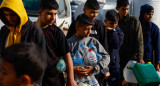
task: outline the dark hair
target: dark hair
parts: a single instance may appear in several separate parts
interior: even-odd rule
[[[111,10],[107,11],[107,12],[105,16],[106,19],[110,21],[117,22],[115,21],[119,21],[119,17],[116,11],[114,10]]]
[[[119,7],[120,9],[120,7],[129,5],[129,4],[128,0],[117,0],[117,7]]]
[[[45,9],[51,9],[58,10],[59,6],[57,2],[55,1],[57,0],[41,0],[40,7],[40,9],[44,10]]]
[[[151,5],[147,4],[143,5],[142,4],[140,11],[140,16],[139,17],[140,21],[142,21],[144,17],[145,12],[146,13],[150,13],[153,9],[154,11],[154,9]]]
[[[76,26],[89,25],[93,25],[93,21],[86,15],[83,13],[84,14],[80,14],[76,19]]]
[[[37,46],[33,43],[19,43],[21,44],[16,44],[4,49],[4,51],[2,53],[2,58],[6,61],[12,64],[15,70],[17,78],[18,77],[19,77],[25,74],[29,75],[31,78],[32,82],[36,82],[37,81],[41,78],[44,73],[46,66],[44,58],[42,53]]]
[[[100,8],[99,4],[97,0],[87,0],[84,6],[84,8],[92,9],[97,10],[101,9]]]

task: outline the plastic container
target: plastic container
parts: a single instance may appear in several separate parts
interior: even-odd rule
[[[97,58],[95,52],[92,51],[92,49],[87,50],[89,51],[87,57],[88,57],[88,61],[91,66],[95,66],[97,63]]]
[[[94,46],[91,42],[89,45],[90,50],[91,48],[93,52],[94,51],[96,54],[97,50],[96,46]]]
[[[88,77],[89,79],[89,85],[94,86],[100,86],[97,80],[93,74]]]
[[[88,47],[86,45],[82,44],[80,44],[80,51],[82,52],[82,56],[87,57],[88,49]]]
[[[76,52],[73,58],[73,65],[76,66],[83,66],[83,60],[81,54],[80,55],[79,50],[76,50]]]
[[[60,58],[56,66],[57,71],[60,73],[64,72],[66,69],[66,65],[64,61],[63,57],[60,57]]]
[[[156,85],[160,84],[160,79],[153,65],[152,64],[152,63],[143,64],[139,63],[136,63],[133,68],[133,66],[128,66],[128,68],[133,70],[135,76],[138,82],[139,86],[147,86],[145,85],[150,86],[158,86]]]
[[[96,55],[98,62],[102,59],[102,55],[98,53],[96,53]]]
[[[125,78],[126,82],[131,83],[138,83],[135,76],[133,72],[133,70],[129,69],[127,69],[127,67],[128,65],[133,66],[137,63],[137,61],[132,60],[128,61],[128,62],[124,69],[123,68],[123,72],[124,80]]]

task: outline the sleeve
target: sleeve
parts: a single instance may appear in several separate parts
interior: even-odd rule
[[[109,47],[113,48],[111,49],[116,49],[120,48],[120,47],[123,43],[124,34],[120,29],[118,26],[115,30],[108,31],[108,35],[107,33],[108,37],[107,35],[108,39],[108,43]]]
[[[70,51],[68,43],[66,38],[65,37],[64,33],[59,29],[59,32],[56,33],[56,38],[57,36],[56,40],[57,48],[56,46],[56,51],[54,52],[56,52],[58,56],[64,56]]]
[[[70,26],[67,34],[66,37],[68,39],[74,35],[75,32],[76,34],[75,24],[76,26],[76,21],[73,21]]]
[[[154,28],[151,29],[154,29],[154,33],[151,34],[153,34],[152,38],[153,36],[152,40],[153,38],[153,46],[155,58],[155,64],[160,64],[160,34],[159,29],[156,25]]]
[[[136,25],[134,26],[136,26],[136,30],[135,34],[136,38],[136,48],[137,56],[138,60],[143,59],[144,48],[143,39],[143,34],[141,24],[139,20],[137,19]]]
[[[107,68],[110,62],[110,57],[108,53],[107,53],[103,47],[98,41],[98,39],[94,45],[97,47],[97,52],[102,55],[102,58],[96,66],[100,69],[98,70],[101,70]],[[109,70],[108,69],[108,71],[109,71]]]

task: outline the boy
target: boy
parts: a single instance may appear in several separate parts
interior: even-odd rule
[[[23,42],[33,42],[40,47],[40,48],[45,54],[46,50],[45,43],[45,38],[43,33],[41,29],[35,24],[29,20],[25,9],[23,5],[23,4],[22,0],[5,0],[1,3],[0,10],[0,17],[2,21],[5,25],[1,28],[0,33],[0,53],[3,52],[4,48],[7,47],[11,46],[11,45]],[[41,80],[40,82],[37,83],[41,83]]]
[[[97,0],[87,0],[84,6],[83,10],[84,14],[88,16],[94,23],[92,28],[91,31],[90,36],[96,38],[101,44],[105,49],[107,51],[108,51],[107,36],[106,32],[105,31],[105,26],[101,21],[97,20],[96,19],[97,16],[100,8],[99,4]],[[73,36],[76,32],[75,25],[76,27],[76,21],[73,21],[69,28],[68,32],[66,38],[67,36],[67,40],[68,39]]]
[[[2,69],[0,73],[0,86],[36,86],[35,82],[41,78],[44,72],[46,67],[44,58],[42,53],[40,49],[33,43],[19,43],[21,44],[16,44],[6,48],[2,54]]]
[[[70,38],[68,40],[69,45],[73,53],[77,50],[80,50],[80,44],[85,44],[83,45],[89,46],[90,42],[91,43],[96,46],[97,50],[97,52],[101,54],[103,56],[101,60],[94,66],[84,65],[88,68],[87,69],[81,66],[74,66],[74,70],[75,74],[79,76],[79,77],[88,76],[94,73],[95,72],[99,71],[105,68],[107,68],[110,61],[110,59],[109,55],[105,50],[101,44],[96,39],[92,37],[89,37],[93,23],[91,19],[86,15],[84,14],[82,14],[78,16],[76,20],[76,28],[75,26],[76,31],[75,35],[74,35]],[[83,59],[87,59],[87,57],[82,55]],[[109,72],[109,69],[106,73],[107,76]]]
[[[160,71],[159,65],[160,63],[160,36],[159,29],[157,25],[151,21],[152,17],[154,13],[154,8],[151,6],[147,4],[141,6],[140,16],[139,18],[142,25],[143,37],[144,41],[143,39],[144,43],[144,61],[147,62],[151,62],[155,65],[155,69],[158,71]],[[155,58],[154,60],[153,58],[153,54]]]
[[[142,28],[139,20],[135,17],[129,14],[128,15],[129,8],[129,4],[128,0],[117,0],[117,5],[116,9],[118,10],[120,19],[118,23],[119,27],[120,27],[124,34],[124,38],[123,43],[121,47],[119,52],[120,56],[120,64],[121,80],[123,80],[123,70],[129,60],[133,59],[136,60],[141,63],[144,63],[143,58],[143,37]]]
[[[124,43],[123,42],[124,35],[120,28],[118,26],[119,17],[115,10],[111,10],[107,11],[107,12],[105,16],[106,19],[104,20],[106,24],[106,29],[108,40],[108,50],[111,60],[109,66],[110,71],[109,69],[110,75],[108,79],[107,78],[108,84],[110,86],[121,86],[120,81],[120,72],[119,70],[120,66],[119,61],[120,63],[119,50],[120,46]],[[105,84],[104,86],[106,86]]]
[[[72,59],[70,55],[69,48],[67,41],[64,34],[54,23],[56,20],[56,16],[58,8],[59,7],[57,2],[55,1],[57,0],[41,0],[39,12],[39,16],[37,21],[36,22],[37,25],[41,27],[43,31],[46,38],[47,50],[48,57],[47,58],[48,62],[48,66],[45,74],[43,80],[43,86],[64,86],[65,82],[64,78],[62,73],[58,73],[57,69],[56,71],[56,66],[58,61],[61,56],[63,56],[64,59],[66,64],[67,70],[67,85],[70,86],[76,86],[76,82],[74,80],[73,66]]]

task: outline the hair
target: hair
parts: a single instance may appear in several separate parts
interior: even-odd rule
[[[114,10],[111,10],[107,11],[107,12],[105,16],[106,19],[110,21],[117,22],[115,21],[119,21],[119,17],[116,11]]]
[[[41,78],[44,73],[46,66],[45,62],[44,57],[38,47],[33,43],[19,43],[21,44],[16,44],[4,49],[4,51],[2,53],[2,58],[7,62],[11,63],[13,66],[15,70],[17,78],[18,77],[19,77],[25,74],[30,76],[29,77],[31,78],[32,82],[36,82],[37,81]]]
[[[100,8],[99,4],[97,0],[87,0],[84,6],[84,8],[90,9],[99,10]]]
[[[84,14],[80,14],[76,19],[76,26],[81,27],[79,26],[88,25],[93,25],[93,21],[86,15],[83,13]]]
[[[142,21],[144,17],[145,12],[146,13],[150,13],[153,9],[154,11],[154,9],[151,5],[147,4],[143,5],[142,4],[140,11],[140,16],[139,17],[140,21]]]
[[[117,7],[119,7],[120,9],[120,7],[129,5],[129,1],[127,0],[117,0]]]
[[[40,7],[40,9],[44,10],[45,9],[51,9],[58,10],[59,6],[57,2],[55,1],[57,0],[41,0]]]

